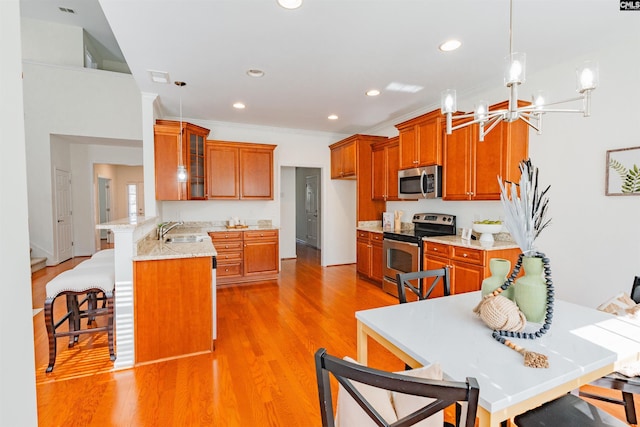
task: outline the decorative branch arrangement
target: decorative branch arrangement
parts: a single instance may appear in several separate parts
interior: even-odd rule
[[[519,166],[521,175],[519,184],[507,181],[503,182],[502,178],[498,177],[501,190],[501,199],[505,213],[504,222],[512,237],[521,249],[525,257],[535,253],[534,241],[550,223],[552,219],[546,219],[547,209],[549,201],[547,194],[550,185],[540,192],[538,177],[538,169],[533,166],[531,160],[527,159],[521,162]]]

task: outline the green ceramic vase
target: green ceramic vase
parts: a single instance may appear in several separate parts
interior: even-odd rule
[[[507,276],[511,271],[511,264],[509,260],[498,258],[491,258],[489,264],[491,275],[482,281],[481,289],[481,293],[483,297],[491,293],[496,289],[504,284]],[[500,294],[512,300],[514,299],[514,286],[512,285]]]
[[[524,275],[516,280],[514,287],[515,302],[526,317],[527,321],[538,323],[542,323],[545,317],[546,311],[547,292],[546,281],[542,275],[543,271],[543,266],[542,259],[538,257],[523,257],[523,263]]]

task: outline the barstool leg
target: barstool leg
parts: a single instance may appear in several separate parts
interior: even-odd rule
[[[46,372],[48,373],[52,371],[55,363],[56,357],[56,346],[55,327],[53,315],[53,303],[56,298],[46,298],[44,306],[45,318],[45,322],[48,336],[49,352],[49,363]]]

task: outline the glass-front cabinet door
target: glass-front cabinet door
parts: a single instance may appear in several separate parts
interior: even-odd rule
[[[205,187],[205,140],[204,136],[193,133],[189,133],[189,158],[190,188],[189,186],[190,195],[189,199],[204,199],[206,194]]]

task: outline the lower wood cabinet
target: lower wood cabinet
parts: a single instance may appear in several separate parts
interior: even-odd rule
[[[490,276],[489,264],[490,258],[502,258],[510,260],[512,269],[515,264],[521,251],[519,248],[505,249],[475,248],[425,241],[424,250],[423,269],[426,270],[442,268],[448,266],[450,270],[451,294],[456,294],[480,290],[483,279]],[[438,293],[434,293],[433,296],[442,296],[442,291],[438,289]]]
[[[243,277],[243,258],[244,260],[243,235],[243,231],[226,231],[224,232],[215,232],[209,233],[213,244],[217,252],[217,265],[216,274],[217,284],[230,283]]]
[[[280,261],[279,254],[279,233],[277,229],[269,229],[267,230],[225,231],[209,233],[218,254],[217,259],[217,284],[222,285],[256,281],[278,279]]]
[[[383,277],[382,263],[383,255],[383,250],[382,245],[383,237],[382,233],[357,230],[357,272],[362,276],[375,282],[381,286]]]
[[[194,354],[213,351],[213,318],[215,314],[213,306],[212,271],[212,257],[198,257],[140,261],[133,262],[134,286],[134,322],[135,344],[135,363],[144,363]]]

